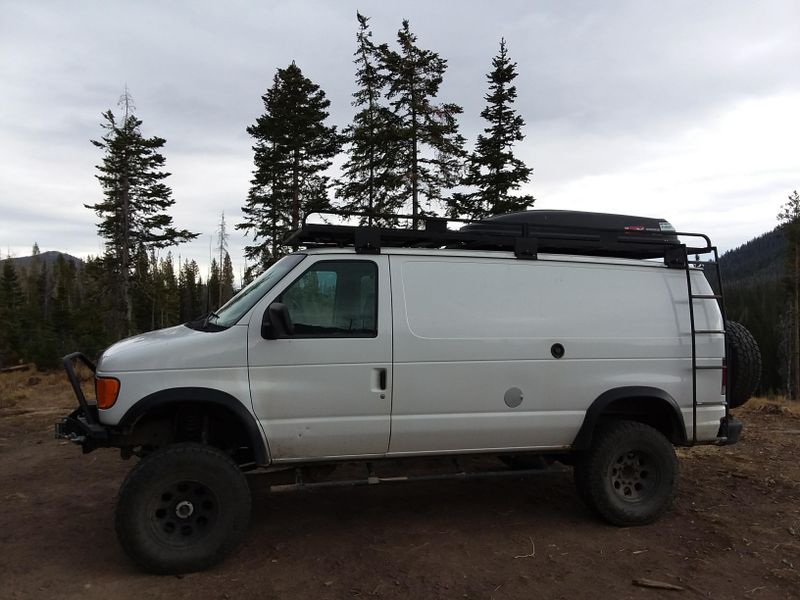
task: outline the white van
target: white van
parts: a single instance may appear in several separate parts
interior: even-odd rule
[[[687,255],[717,252],[710,242],[687,248],[666,221],[613,215],[530,210],[451,230],[431,219],[422,230],[306,224],[290,242],[307,247],[281,258],[222,308],[192,323],[131,337],[106,349],[95,366],[79,353],[64,358],[80,407],[56,425],[57,435],[80,443],[86,452],[97,447],[119,447],[124,457],[142,457],[122,486],[115,513],[119,539],[128,554],[148,571],[176,573],[206,568],[221,558],[241,537],[250,516],[250,495],[243,471],[257,467],[270,469],[369,460],[368,483],[380,482],[380,460],[400,457],[498,455],[512,468],[539,468],[556,460],[574,466],[577,489],[588,505],[614,525],[637,525],[651,522],[669,508],[678,474],[673,445],[736,443],[742,424],[727,413],[730,403],[743,403],[757,385],[758,349],[744,328],[724,320],[722,299]],[[83,397],[72,364],[77,357],[96,370],[96,404]],[[726,391],[726,368],[735,365],[737,392]],[[517,474],[501,464],[491,474]]]

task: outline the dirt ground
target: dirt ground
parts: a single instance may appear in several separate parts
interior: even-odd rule
[[[569,473],[485,480],[409,483],[270,494],[262,475],[252,475],[253,521],[246,542],[225,562],[209,572],[178,577],[156,577],[140,573],[118,547],[111,521],[117,488],[133,463],[122,461],[114,450],[100,450],[83,457],[78,448],[52,438],[52,421],[73,405],[64,375],[28,372],[0,375],[0,599],[13,598],[216,598],[321,598],[527,598],[800,598],[800,409],[779,400],[756,399],[737,414],[746,423],[741,443],[729,448],[702,447],[680,452],[681,480],[674,508],[657,524],[640,528],[614,528],[593,517],[577,499]],[[666,591],[637,587],[632,581],[643,578],[676,584],[684,591]]]

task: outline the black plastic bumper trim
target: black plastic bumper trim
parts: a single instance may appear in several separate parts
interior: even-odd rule
[[[718,434],[718,438],[722,439],[722,445],[730,445],[735,444],[739,441],[743,427],[742,422],[731,415],[728,415],[720,419],[720,428]]]

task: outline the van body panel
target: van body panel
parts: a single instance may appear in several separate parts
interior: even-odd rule
[[[685,272],[650,266],[591,264],[561,260],[531,261],[475,257],[392,255],[391,260],[394,305],[394,395],[390,454],[441,451],[470,451],[479,448],[563,448],[573,443],[589,405],[606,390],[626,386],[646,386],[662,389],[690,412],[686,422],[691,425],[691,342]],[[710,395],[723,405],[703,410],[702,434],[710,432],[710,422],[725,415],[718,370],[698,372],[698,398]],[[724,349],[721,335],[697,337],[698,363],[721,364]],[[722,328],[717,303],[696,307],[695,321],[698,329]],[[710,293],[701,272],[691,273],[698,293]],[[510,407],[504,395],[514,388],[521,392],[522,402]],[[563,345],[564,357],[554,358],[553,344]]]

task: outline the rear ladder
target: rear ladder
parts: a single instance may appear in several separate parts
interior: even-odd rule
[[[717,247],[710,244],[710,240],[706,237],[707,247],[688,247],[683,244],[683,249],[686,255],[685,268],[688,296],[692,359],[692,387],[693,427],[692,444],[697,444],[697,405],[712,404],[717,403],[697,403],[697,372],[703,370],[725,370],[729,362],[728,357],[727,323],[720,265]],[[697,361],[696,335],[722,334],[724,340],[725,356],[721,365],[704,366],[698,366]],[[718,303],[722,319],[723,329],[696,329],[694,305],[694,300],[714,300]],[[706,294],[696,294],[693,289],[691,275],[691,266],[700,266],[706,274],[706,267],[712,267],[715,272],[718,293]],[[725,415],[727,418],[729,411],[729,387],[726,376],[725,387]],[[699,259],[699,254],[713,254],[713,260],[703,261]],[[691,254],[695,254],[695,260],[688,259]]]

